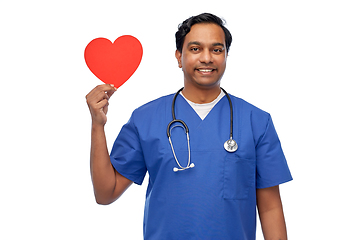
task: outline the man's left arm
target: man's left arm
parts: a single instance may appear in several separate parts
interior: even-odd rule
[[[263,233],[265,240],[287,240],[287,236],[286,227],[280,194],[279,190],[279,186],[273,186],[275,187],[264,188],[256,190],[257,198],[257,203],[258,211]]]

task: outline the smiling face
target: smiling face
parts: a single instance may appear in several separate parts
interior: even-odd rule
[[[226,66],[227,53],[225,45],[225,34],[221,27],[212,23],[200,23],[192,26],[190,32],[185,37],[181,54],[177,49],[176,54],[175,54],[180,68],[182,68],[184,75],[184,82],[185,88],[195,88],[205,90],[220,87],[220,81],[224,73]]]

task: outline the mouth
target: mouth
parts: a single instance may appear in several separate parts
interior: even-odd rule
[[[195,70],[201,73],[210,73],[216,70],[217,69],[211,68],[198,68]]]

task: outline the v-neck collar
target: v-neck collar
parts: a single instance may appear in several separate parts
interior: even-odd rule
[[[203,120],[200,117],[193,108],[188,102],[185,98],[185,97],[179,94],[181,97],[175,101],[179,101],[175,103],[175,114],[177,119],[181,119],[188,123],[189,121],[189,124],[197,127],[198,126],[202,123],[209,120],[206,119],[213,117],[212,116],[213,114],[217,114],[218,110],[217,110],[224,100],[225,96],[222,97],[214,106]]]
[[[209,115],[212,110],[217,104],[217,103],[221,101],[221,100],[225,95],[225,94],[222,89],[221,91],[217,98],[213,100],[213,101],[209,103],[199,104],[193,102],[188,99],[180,92],[180,94],[186,101],[191,107],[201,120],[204,121],[207,116]]]

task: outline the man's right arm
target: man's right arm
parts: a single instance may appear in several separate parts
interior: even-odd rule
[[[122,193],[133,183],[129,179],[125,178],[114,169],[111,163],[109,153],[107,147],[105,132],[104,127],[107,120],[106,114],[108,110],[109,99],[116,90],[112,85],[104,84],[105,85],[100,85],[94,88],[86,97],[92,119],[91,140],[90,163],[91,174],[95,197],[98,204],[109,204],[113,202],[122,195]]]

